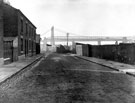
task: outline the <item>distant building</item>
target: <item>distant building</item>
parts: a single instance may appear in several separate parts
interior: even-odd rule
[[[20,10],[13,7],[0,1],[0,45],[0,63],[3,64],[3,62],[7,61],[12,62],[22,58],[36,54],[36,28],[33,24]]]

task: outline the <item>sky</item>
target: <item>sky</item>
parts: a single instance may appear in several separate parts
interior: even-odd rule
[[[39,35],[40,33],[42,38],[47,36],[51,36],[49,32],[45,34],[46,31],[52,27],[50,26],[54,26],[54,28],[58,28],[63,30],[66,31],[84,36],[84,35],[89,36],[135,36],[135,0],[8,0],[12,6],[16,8],[21,10],[32,22],[37,28],[37,32]],[[67,35],[63,33],[62,35]]]

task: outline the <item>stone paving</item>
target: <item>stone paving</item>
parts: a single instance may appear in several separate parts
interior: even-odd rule
[[[2,82],[14,74],[19,71],[23,68],[30,64],[38,58],[42,56],[42,54],[38,54],[40,55],[36,55],[32,57],[27,57],[18,61],[11,63],[7,65],[4,65],[0,67],[0,82]]]

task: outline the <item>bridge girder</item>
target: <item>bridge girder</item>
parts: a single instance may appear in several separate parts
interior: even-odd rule
[[[117,37],[119,38],[115,37],[116,38],[112,37],[94,37],[96,38],[92,37],[70,37],[69,36],[68,41],[72,42],[73,41],[126,41],[124,42],[132,41],[124,37]],[[67,41],[67,38],[65,37],[54,37],[55,42],[62,42]],[[47,41],[51,41],[51,38],[47,38]]]

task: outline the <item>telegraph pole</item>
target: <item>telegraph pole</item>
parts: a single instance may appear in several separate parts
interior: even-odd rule
[[[69,33],[67,33],[67,47],[68,45]]]
[[[54,25],[51,29],[51,45],[54,46],[55,45],[54,36]]]

